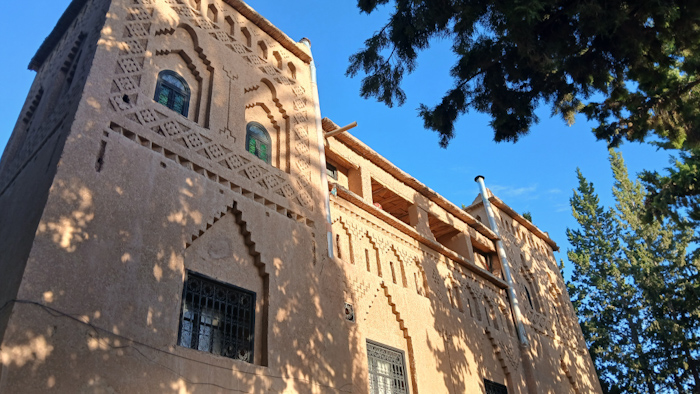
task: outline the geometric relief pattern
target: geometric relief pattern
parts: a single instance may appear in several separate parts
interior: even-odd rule
[[[342,240],[342,245],[348,245],[350,254],[361,261],[360,266],[367,267],[366,272],[375,275],[378,281],[392,282],[397,285],[396,289],[403,288],[430,299],[427,289],[427,279],[424,272],[422,259],[438,258],[434,256],[428,257],[417,243],[391,233],[391,229],[383,225],[372,222],[357,213],[332,200],[332,223],[342,223],[343,233],[349,234],[349,239]],[[350,287],[354,295],[366,293],[354,283]],[[358,242],[364,242],[358,251],[353,251]],[[444,298],[437,293],[440,300]]]
[[[485,327],[485,332],[491,343],[498,360],[506,375],[510,375],[514,372],[518,372],[520,365],[520,356],[514,345],[513,346],[514,339],[501,336],[498,332],[489,327]]]
[[[19,139],[19,144],[11,157],[7,157],[6,167],[0,176],[0,196],[4,193],[40,150],[58,133],[63,133],[68,130],[65,121],[68,115],[67,110],[75,111],[75,103],[79,99],[85,76],[84,68],[87,63],[81,58],[75,58],[85,43],[85,35],[81,34],[72,44],[68,42],[77,30],[81,29],[80,25],[87,12],[102,12],[89,7],[83,7],[70,30],[65,33],[64,37],[53,52],[42,62],[47,70],[56,69],[60,61],[65,61],[64,65],[75,61],[70,68],[74,79],[61,83],[45,71],[37,75],[37,79],[42,78],[49,80],[42,83],[35,81],[36,85],[43,86],[36,95],[26,115],[20,117],[25,123],[23,133],[18,132],[10,142],[18,143],[13,139]],[[32,117],[44,93],[44,89],[61,89],[60,98],[61,105],[46,109],[44,115],[40,121],[36,121]],[[76,71],[79,65],[81,70]],[[10,154],[7,150],[4,154]],[[89,51],[95,49],[91,47]]]
[[[184,122],[172,119],[162,111],[142,105],[136,107],[135,102],[142,76],[145,59],[145,52],[150,34],[153,8],[142,5],[135,5],[129,8],[126,26],[123,36],[123,43],[115,72],[113,92],[109,100],[114,111],[119,112],[129,119],[140,124],[145,128],[188,150],[197,154],[197,158],[210,169],[217,173],[221,171],[234,173],[248,178],[264,189],[298,203],[306,209],[313,210],[313,202],[307,191],[295,192],[285,178],[262,166],[245,155],[236,154],[230,149],[208,137],[205,130],[198,127],[189,127]],[[219,28],[199,16],[197,11],[183,5],[176,5],[172,7],[182,17],[193,19],[200,28],[211,30]],[[140,4],[152,4],[142,0]],[[224,37],[217,33],[217,37]],[[141,130],[135,128],[136,133]],[[171,0],[170,4],[177,3]]]
[[[145,137],[131,131],[115,123],[111,123],[109,131],[119,134],[133,141],[139,145],[159,154],[181,166],[197,173],[218,184],[222,187],[241,195],[297,223],[303,223],[312,229],[314,226],[314,222],[302,215],[266,199],[262,196],[241,187],[229,178],[213,173],[191,162],[186,158],[164,148],[160,145]],[[188,246],[227,213],[223,211],[218,215],[207,221],[205,225],[197,234],[193,235],[191,241],[186,245]]]

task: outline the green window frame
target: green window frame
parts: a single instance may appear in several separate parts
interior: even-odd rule
[[[269,134],[263,125],[257,122],[249,122],[246,127],[246,150],[267,163],[270,164],[271,160],[271,140]]]
[[[188,111],[190,96],[190,89],[183,77],[171,70],[164,70],[159,73],[155,93],[154,100],[172,110],[186,117],[188,116]]]

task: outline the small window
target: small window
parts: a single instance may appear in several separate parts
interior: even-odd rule
[[[247,124],[246,137],[246,150],[269,164],[271,161],[270,155],[271,141],[268,133],[264,126],[256,122],[251,122]]]
[[[179,75],[173,71],[165,70],[159,73],[156,88],[154,100],[157,102],[186,117],[188,114],[188,108],[190,96],[190,90],[184,79]]]
[[[402,350],[393,349],[367,340],[367,347],[370,394],[388,393],[395,394],[408,394],[406,369]]]
[[[255,305],[256,297],[255,293],[238,287],[221,283],[189,271],[184,285],[178,343],[181,346],[252,363],[253,358]]]
[[[530,308],[533,309],[534,309],[533,302],[532,303],[532,298],[528,289],[527,286],[523,286],[525,290],[527,298],[529,302]]]
[[[501,384],[485,379],[484,378],[485,393],[488,394],[507,394],[507,388],[505,385]]]
[[[327,176],[335,180],[338,180],[338,172],[337,167],[327,162],[326,165],[326,170]]]
[[[489,271],[493,271],[493,264],[491,255],[477,250],[474,250],[474,252],[475,262],[480,263],[483,267]]]

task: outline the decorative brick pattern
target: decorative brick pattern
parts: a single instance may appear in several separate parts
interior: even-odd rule
[[[149,21],[153,14],[152,2],[138,2],[127,10],[127,21],[114,82],[114,91],[119,93],[109,98],[110,106],[116,112],[145,127],[132,127],[134,133],[138,134],[140,138],[150,138],[149,131],[164,137],[163,146],[171,150],[178,146],[190,149],[200,161],[197,165],[193,163],[185,166],[200,173],[204,171],[229,179],[240,176],[255,182],[263,190],[282,196],[311,211],[315,208],[310,187],[295,191],[283,174],[268,174],[269,171],[279,171],[273,168],[265,169],[245,157],[245,153],[237,154],[234,148],[221,143],[209,131],[194,125],[186,126],[187,120],[178,120],[165,109],[150,101],[138,106],[135,105],[137,95],[129,96],[127,100],[123,97],[124,93],[137,92],[143,70],[145,49],[148,44],[151,28]],[[265,63],[238,42],[230,42],[230,36],[208,20],[199,16],[199,12],[178,1],[167,2],[182,17],[190,20],[198,27],[208,31],[229,49],[238,54],[244,54],[257,64]],[[173,34],[175,30],[161,29],[158,34]],[[309,153],[308,146],[300,145],[301,152]],[[144,92],[148,98],[151,92]],[[295,213],[295,219],[302,217]],[[308,161],[304,164],[307,171]],[[242,147],[236,149],[243,151]]]

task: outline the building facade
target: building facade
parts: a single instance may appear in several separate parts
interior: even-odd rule
[[[462,210],[399,169],[347,132],[330,135],[340,127],[320,114],[310,45],[294,41],[240,0],[74,0],[29,65],[38,73],[0,163],[0,393],[300,392],[305,393],[579,393],[602,392],[553,255],[557,243],[491,193]]]

